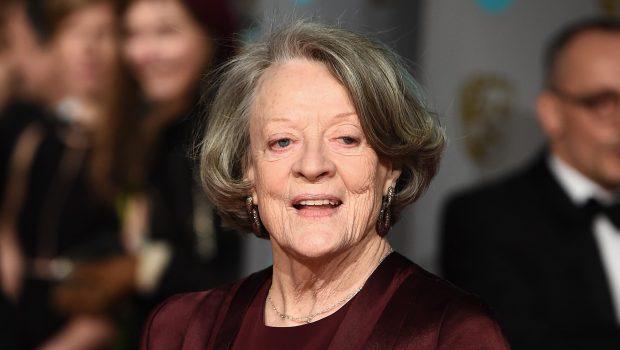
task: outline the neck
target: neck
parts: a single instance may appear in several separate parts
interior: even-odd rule
[[[345,251],[318,258],[308,259],[300,259],[288,254],[274,245],[274,260],[273,277],[270,296],[274,304],[281,313],[296,317],[308,315],[319,312],[345,299],[360,289],[372,273],[391,249],[388,242],[376,234],[371,233],[368,238]],[[286,326],[299,325],[299,322],[283,319],[267,303],[265,307],[266,323],[272,326]],[[313,318],[313,321],[323,318],[337,311],[345,302],[341,305]]]

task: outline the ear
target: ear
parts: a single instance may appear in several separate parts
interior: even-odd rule
[[[401,168],[396,166],[391,162],[390,161],[387,165],[387,172],[384,185],[383,188],[383,195],[387,194],[389,187],[395,187],[398,179],[401,173]]]
[[[252,198],[253,202],[253,204],[258,206],[258,197],[255,188],[255,174],[253,164],[252,166],[251,163],[247,167],[247,169],[244,176],[245,180],[252,184],[252,189],[250,194]]]
[[[564,126],[564,116],[561,111],[561,107],[558,100],[558,97],[548,91],[544,91],[539,94],[536,105],[538,119],[544,131],[550,140],[555,140],[563,134]]]

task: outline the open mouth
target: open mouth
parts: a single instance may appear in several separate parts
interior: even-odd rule
[[[302,200],[294,201],[292,206],[297,210],[310,209],[332,209],[336,208],[342,204],[341,200],[335,199],[308,199]]]

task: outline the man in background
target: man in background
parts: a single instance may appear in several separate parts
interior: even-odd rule
[[[611,19],[594,19],[572,25],[555,37],[548,47],[545,64],[545,87],[539,95],[536,108],[539,120],[548,138],[548,148],[527,167],[494,183],[456,195],[447,204],[443,219],[442,263],[444,276],[458,285],[484,298],[496,312],[514,349],[620,349],[620,214],[614,207],[620,200],[620,21]]]

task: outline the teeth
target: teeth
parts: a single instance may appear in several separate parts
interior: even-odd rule
[[[323,200],[318,199],[320,200],[304,200],[299,202],[299,205],[310,206],[317,206],[330,205],[334,206],[338,204],[338,201],[334,200],[322,199]]]

